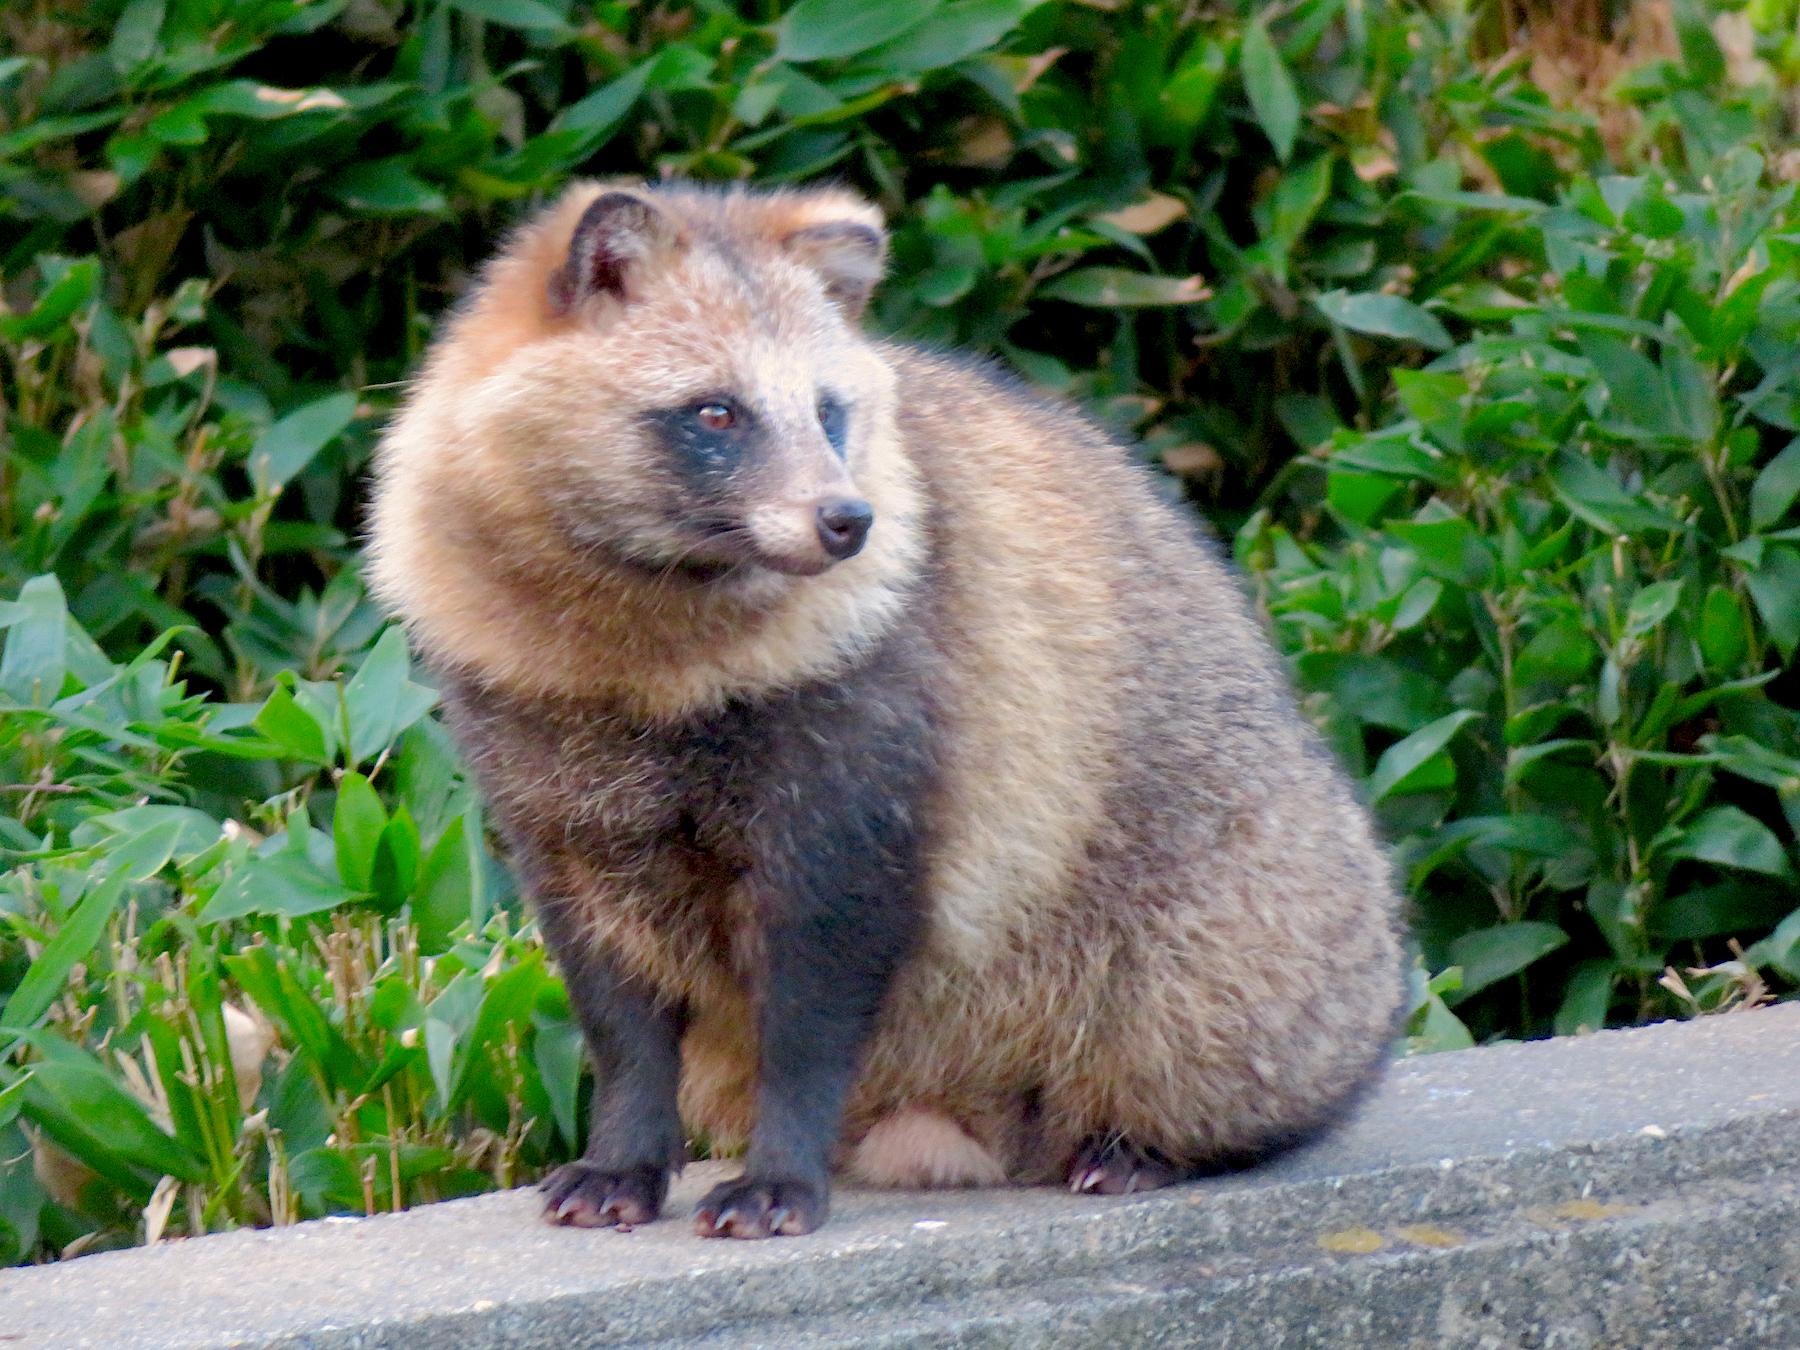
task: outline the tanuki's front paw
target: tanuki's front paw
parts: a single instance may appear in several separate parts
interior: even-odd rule
[[[656,1219],[669,1188],[669,1169],[653,1164],[613,1171],[583,1160],[561,1166],[540,1184],[545,1197],[544,1216],[552,1223],[584,1227],[636,1226]]]
[[[826,1187],[795,1180],[761,1180],[747,1176],[717,1186],[702,1200],[695,1213],[695,1231],[703,1237],[764,1238],[777,1235],[802,1235],[814,1231],[823,1221],[827,1212]]]

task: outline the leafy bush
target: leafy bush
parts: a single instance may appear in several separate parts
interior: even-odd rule
[[[284,671],[262,703],[228,704],[188,691],[162,641],[115,665],[70,617],[54,576],[32,580],[0,617],[10,628],[0,671],[0,761],[17,793],[6,839],[18,862],[0,895],[11,938],[1,951],[0,1090],[0,1252],[15,1261],[44,1243],[67,1250],[126,1235],[275,1222],[346,1209],[372,1211],[521,1181],[577,1144],[578,1031],[539,942],[515,933],[505,878],[485,849],[479,808],[430,709],[436,696],[412,681],[400,632],[390,628],[347,681],[315,682]],[[370,780],[384,782],[396,804],[387,809]]]
[[[1800,627],[1800,212],[1793,185],[1765,189],[1761,156],[1742,148],[1723,157],[1712,191],[1673,191],[1653,175],[1569,182],[1555,204],[1495,193],[1469,197],[1466,208],[1498,223],[1494,250],[1519,280],[1446,294],[1432,311],[1395,296],[1332,301],[1339,323],[1367,334],[1460,318],[1470,335],[1421,368],[1394,372],[1392,413],[1371,430],[1337,428],[1293,468],[1298,496],[1323,501],[1331,529],[1298,530],[1261,511],[1239,534],[1239,546],[1341,756],[1360,771],[1406,866],[1428,965],[1461,967],[1450,996],[1480,1033],[1567,1031],[1666,1014],[1674,997],[1711,1007],[1758,989],[1760,980],[1800,981],[1793,838],[1800,825],[1800,725],[1792,663]],[[1716,968],[1697,984],[1657,981],[1673,962]],[[1720,941],[1764,934],[1745,954],[1728,953]],[[1439,1010],[1438,1036],[1468,1040]]]
[[[336,1210],[364,1211],[524,1179],[575,1146],[580,1058],[568,1011],[400,641],[366,599],[354,562],[359,477],[376,429],[443,310],[504,226],[577,172],[854,182],[890,210],[896,263],[875,320],[896,334],[993,350],[1137,436],[1171,493],[1201,504],[1235,540],[1314,713],[1376,801],[1412,886],[1424,959],[1415,1028],[1424,1047],[1708,1009],[1800,984],[1793,874],[1800,749],[1791,661],[1800,633],[1794,152],[1781,150],[1795,43],[1773,36],[1727,62],[1698,3],[1677,4],[1669,47],[1616,82],[1600,126],[1532,84],[1499,24],[1513,8],[1307,0],[1291,5],[914,0],[634,6],[594,0],[27,0],[0,13],[0,597],[0,842],[11,868],[0,891],[0,1262]],[[1757,0],[1749,32],[1792,32],[1792,0]]]

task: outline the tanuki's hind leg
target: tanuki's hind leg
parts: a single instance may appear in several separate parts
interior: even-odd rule
[[[1187,1179],[1193,1174],[1154,1148],[1140,1147],[1115,1134],[1093,1135],[1078,1149],[1068,1168],[1067,1181],[1071,1192],[1104,1195],[1117,1195],[1153,1190]]]
[[[1184,864],[1178,857],[1098,912],[1132,914],[1134,927],[1118,929],[1106,954],[1104,1002],[1087,1023],[1082,1053],[1046,1065],[1045,1114],[1064,1133],[1050,1154],[1076,1153],[1067,1181],[1073,1190],[1112,1193],[1189,1176],[1238,1170],[1296,1146],[1343,1116],[1384,1062],[1403,993],[1399,942],[1384,862],[1347,792],[1307,790],[1301,781],[1288,798],[1239,812]]]

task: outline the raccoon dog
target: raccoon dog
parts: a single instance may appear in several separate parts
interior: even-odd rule
[[[980,366],[867,338],[858,320],[884,265],[885,237],[878,212],[849,193],[625,188],[578,186],[508,242],[442,336],[381,448],[372,520],[371,575],[429,662],[578,1009],[597,1075],[586,1154],[546,1181],[547,1214],[562,1223],[607,1226],[656,1218],[690,1129],[747,1149],[742,1175],[707,1194],[694,1219],[702,1235],[748,1237],[811,1232],[825,1217],[831,1171],[896,1187],[1061,1182],[1080,1192],[1121,1193],[1259,1159],[1328,1123],[1382,1061],[1402,990],[1395,896],[1366,815],[1293,703],[1283,672],[1233,578],[1118,445],[1070,410]]]

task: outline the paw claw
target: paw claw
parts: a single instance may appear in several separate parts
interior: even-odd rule
[[[1071,1191],[1079,1194],[1118,1195],[1152,1190],[1183,1180],[1184,1170],[1158,1151],[1146,1149],[1110,1135],[1094,1137],[1078,1151],[1070,1166],[1069,1183]]]
[[[813,1231],[826,1215],[825,1188],[798,1181],[759,1181],[746,1177],[717,1186],[697,1207],[694,1218],[696,1232],[702,1237],[763,1238],[778,1235],[801,1235]]]
[[[583,1160],[558,1169],[543,1180],[540,1188],[545,1194],[544,1217],[553,1224],[580,1227],[616,1227],[625,1230],[656,1218],[667,1191],[669,1171],[654,1164],[616,1170],[602,1168]]]

